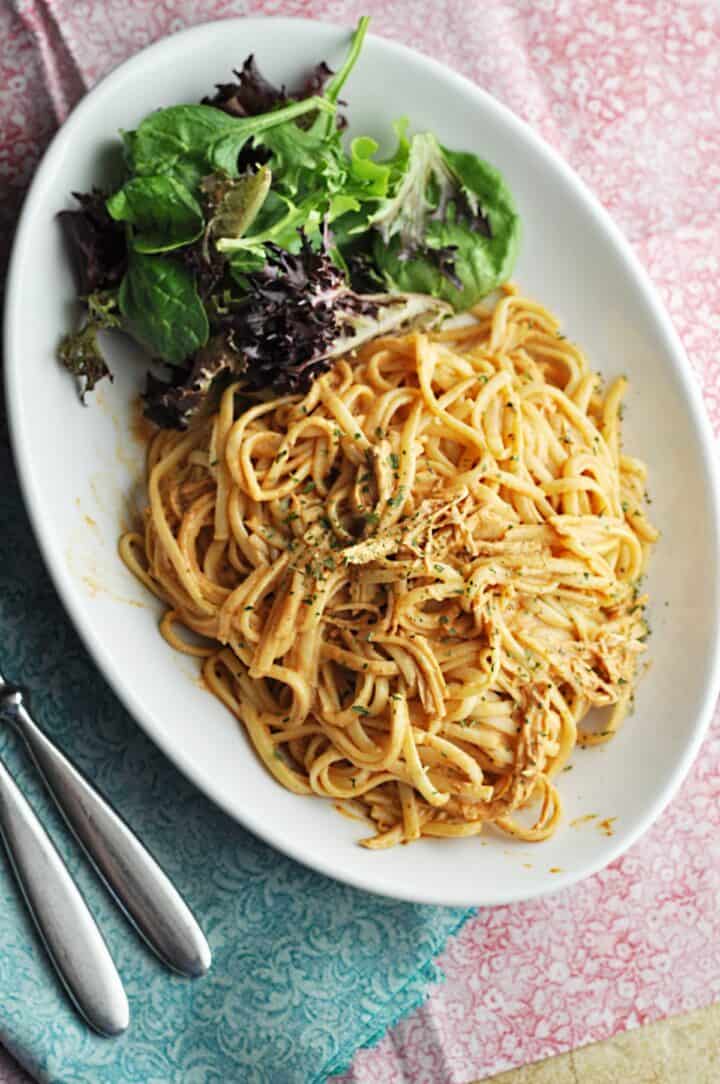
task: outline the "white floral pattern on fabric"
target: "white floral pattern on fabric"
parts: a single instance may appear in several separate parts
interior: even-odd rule
[[[710,0],[488,0],[480,6],[461,0],[268,0],[244,3],[227,0],[15,0],[14,11],[0,0],[0,245],[8,240],[24,189],[57,121],[82,92],[115,65],[153,40],[193,23],[240,14],[298,15],[351,24],[362,13],[372,14],[374,31],[422,50],[476,81],[524,118],[563,154],[596,193],[628,236],[658,286],[698,374],[716,434],[720,431],[720,8]],[[479,913],[439,959],[449,980],[373,1049],[358,1051],[343,1084],[459,1084],[595,1040],[659,1017],[698,1007],[720,996],[720,802],[720,725],[717,720],[690,777],[657,826],[627,855],[601,874],[549,900]],[[63,697],[92,686],[99,695],[83,733],[83,758],[112,791],[118,762],[138,780],[124,808],[194,886],[205,817],[226,821],[178,777],[125,720],[111,724],[118,710],[71,633],[33,552],[21,558],[32,582],[23,594],[7,561],[0,570],[0,621],[15,667],[44,692],[40,707],[60,722]],[[167,1075],[165,1024],[151,966],[143,978],[125,969],[143,1006],[144,1080],[196,1084],[226,1079],[180,1043],[172,1054],[187,1057],[182,1076]],[[246,1058],[236,1020],[247,996],[266,997],[272,988],[265,971],[229,989],[222,1008],[203,999],[201,985],[193,989],[197,1019],[213,1022],[219,1052]],[[263,869],[266,852],[285,870],[286,861],[244,835],[242,849],[222,862],[221,887],[246,891],[246,877]],[[243,973],[242,949],[233,945],[233,916],[217,898],[210,929]],[[51,653],[28,633],[26,613],[30,605],[52,622],[57,634]],[[287,876],[274,869],[266,890],[294,915],[303,911]],[[170,807],[148,810],[146,789],[157,770],[156,795],[168,770],[177,788]],[[0,990],[12,990],[17,978],[5,951],[0,956]],[[33,1027],[48,1029],[59,1044],[63,1021],[39,1013]],[[4,878],[0,887],[0,931],[15,897]],[[250,892],[243,921],[252,921],[263,897]],[[117,941],[135,962],[143,953],[126,934]],[[0,500],[5,517],[18,498],[11,484]],[[13,943],[32,944],[20,916]],[[60,681],[55,660],[66,653],[69,676]],[[277,948],[281,965],[295,954],[289,945]],[[34,950],[24,965],[27,978],[38,966]],[[72,719],[59,734],[72,745]],[[349,890],[337,889],[349,912]],[[0,1067],[0,1084],[15,1080]],[[271,1012],[291,1010],[279,1000]]]

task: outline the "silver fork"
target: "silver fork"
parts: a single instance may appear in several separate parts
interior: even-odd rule
[[[0,674],[0,711],[21,735],[50,795],[98,874],[128,918],[155,953],[173,970],[191,977],[203,975],[211,966],[211,954],[206,939],[187,905],[156,861],[120,816],[74,764],[61,752],[33,720],[25,704],[26,698],[23,689],[8,682]],[[17,813],[14,818],[5,818],[1,829],[9,851],[18,844]],[[8,779],[0,776],[6,803],[17,808],[19,791],[8,786]],[[39,923],[37,892],[30,900],[22,876],[18,873],[26,897],[35,919]],[[52,959],[61,970],[62,961],[51,951]],[[15,858],[13,863],[17,873],[19,864]]]
[[[46,831],[11,777],[4,763],[0,759],[0,833],[30,913],[62,982],[76,1008],[91,1027],[106,1036],[118,1035],[127,1028],[129,1021],[128,1002],[119,976],[104,940],[81,894]]]

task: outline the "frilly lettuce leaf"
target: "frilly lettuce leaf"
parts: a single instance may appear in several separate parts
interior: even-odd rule
[[[79,380],[80,396],[83,401],[87,392],[92,391],[100,380],[107,377],[112,381],[112,375],[102,352],[98,338],[98,331],[119,328],[121,324],[116,290],[94,292],[86,298],[87,310],[86,318],[83,324],[77,331],[66,334],[61,341],[58,348],[58,357],[63,366]]]
[[[395,177],[388,195],[379,205],[369,222],[373,230],[372,257],[389,287],[430,293],[446,300],[459,309],[468,308],[507,279],[515,263],[519,237],[519,220],[512,196],[499,171],[475,155],[443,148],[431,132],[415,135],[409,145],[402,131],[399,148],[389,165]]]

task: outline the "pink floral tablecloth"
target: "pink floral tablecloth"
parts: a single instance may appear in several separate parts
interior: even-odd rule
[[[243,3],[237,0],[0,0],[0,251],[8,244],[24,191],[42,151],[57,124],[87,88],[126,57],[161,36],[205,19],[245,14],[291,14],[350,24],[362,13],[372,14],[374,32],[405,42],[475,80],[526,120],[562,153],[604,203],[634,245],[663,296],[701,382],[716,434],[720,428],[720,6],[713,0],[273,0]],[[371,1050],[359,1051],[343,1084],[461,1084],[598,1039],[657,1018],[699,1007],[720,995],[720,723],[717,718],[696,765],[670,809],[636,847],[602,873],[548,900],[479,912],[440,959],[448,981],[434,990],[427,1004]],[[0,1084],[18,1084],[26,1079],[0,1050]]]

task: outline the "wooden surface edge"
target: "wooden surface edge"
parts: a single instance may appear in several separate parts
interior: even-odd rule
[[[709,1007],[625,1032],[607,1040],[485,1079],[481,1084],[717,1084],[720,1080],[720,1003]]]

